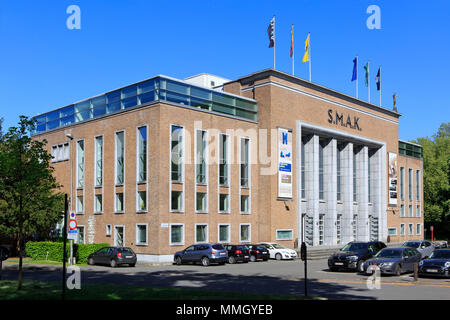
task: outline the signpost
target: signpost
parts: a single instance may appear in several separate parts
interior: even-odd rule
[[[305,297],[307,297],[308,296],[307,291],[307,250],[306,243],[302,241],[300,255],[302,261],[304,261],[304,287]]]
[[[73,263],[73,240],[76,240],[77,238],[78,232],[77,227],[77,223],[75,219],[75,213],[73,212],[70,213],[70,218],[68,226],[69,226],[67,237],[70,241],[70,253],[69,264],[72,265]]]
[[[431,241],[434,241],[433,235],[434,227],[432,226],[430,226],[431,236]]]
[[[62,300],[65,300],[65,294],[66,268],[66,258],[67,260],[66,253],[67,232],[67,220],[68,202],[68,198],[66,193],[65,195],[65,206],[64,215],[63,236],[63,263],[62,284]]]

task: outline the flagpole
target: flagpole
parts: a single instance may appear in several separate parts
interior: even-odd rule
[[[311,49],[311,43],[310,38],[311,40],[310,33],[309,31],[309,41],[308,48],[309,64],[309,80],[311,83],[311,52],[310,47]]]
[[[274,35],[274,69],[276,69],[275,58],[275,51],[276,43],[275,28],[276,21],[275,18],[275,14],[274,17],[274,25],[273,29]]]
[[[294,63],[295,59],[294,42],[294,26],[292,23],[292,36],[291,34],[292,40],[292,74],[294,77]]]
[[[356,55],[356,97],[358,100],[358,55]]]
[[[370,60],[368,60],[368,71],[367,69],[368,77],[368,101],[370,104],[370,70],[369,72],[370,68]]]

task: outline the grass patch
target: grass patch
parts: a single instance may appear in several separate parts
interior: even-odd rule
[[[126,285],[106,284],[82,284],[80,290],[70,290],[66,289],[66,299],[69,300],[302,300],[303,296],[274,294],[254,294],[238,292],[205,291],[201,290],[193,290],[177,288],[139,287]],[[17,281],[11,281],[0,281],[0,300],[61,300],[61,283],[55,282],[27,281],[23,282],[22,290],[17,290]]]

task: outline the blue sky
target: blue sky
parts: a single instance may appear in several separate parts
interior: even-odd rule
[[[211,73],[232,79],[260,70],[273,67],[273,51],[269,48],[266,30],[272,16],[276,14],[276,68],[289,74],[292,69],[289,55],[291,23],[295,25],[295,76],[308,79],[308,68],[301,61],[306,34],[311,31],[312,82],[355,96],[355,83],[350,81],[352,72],[352,61],[357,53],[359,57],[359,98],[367,100],[367,89],[364,85],[363,64],[369,59],[371,63],[371,101],[378,104],[379,98],[374,79],[378,65],[382,66],[382,106],[392,109],[392,94],[396,91],[398,111],[404,115],[400,119],[399,138],[409,140],[434,134],[441,123],[450,121],[449,77],[450,73],[450,1],[372,1],[356,0],[339,1],[325,0],[267,1],[226,1],[206,0],[202,1],[104,0],[46,0],[22,1],[3,0],[0,9],[0,116],[5,119],[4,127],[16,125],[19,115],[33,116],[85,98],[160,74],[182,79],[203,72]],[[74,4],[81,8],[81,30],[70,30],[66,27],[67,7]],[[373,3],[381,8],[381,30],[369,30],[365,24],[369,16],[365,10]]]

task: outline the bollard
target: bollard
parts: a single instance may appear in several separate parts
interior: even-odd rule
[[[414,263],[413,267],[414,271],[414,281],[417,282],[418,280],[418,263]]]

